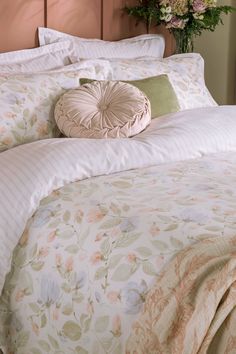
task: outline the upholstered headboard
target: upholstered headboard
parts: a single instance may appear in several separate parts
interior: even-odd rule
[[[129,37],[147,32],[143,24],[137,25],[134,19],[127,16],[122,9],[127,5],[131,5],[138,2],[134,0],[0,0],[0,52],[3,52],[34,47],[38,45],[37,40],[37,27],[48,27],[71,34],[89,38],[99,38],[107,40],[116,40]],[[160,32],[164,34],[166,38],[166,51],[165,55],[173,54],[174,42],[168,31],[162,28],[153,28],[152,32]]]

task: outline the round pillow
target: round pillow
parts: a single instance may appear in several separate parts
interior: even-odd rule
[[[86,138],[121,138],[133,136],[141,132],[150,123],[151,117],[151,113],[150,102],[144,93],[137,88],[127,83],[111,81],[96,81],[81,86],[77,89],[66,92],[58,101],[55,108],[55,119],[59,128],[63,134],[69,137]]]

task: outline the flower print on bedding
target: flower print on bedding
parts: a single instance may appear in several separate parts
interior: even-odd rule
[[[0,75],[0,152],[18,145],[49,138],[59,137],[60,132],[54,119],[54,107],[60,96],[68,89],[76,89],[80,84],[79,79],[83,77],[102,79],[106,79],[109,74],[109,65],[104,61],[99,62],[90,60],[65,67],[64,72],[60,70],[55,72],[19,75]]]
[[[235,187],[236,161],[235,152],[234,153],[207,156],[200,160],[193,160],[163,165],[88,179],[70,184],[54,192],[42,201],[39,208],[29,221],[14,254],[12,271],[5,284],[4,294],[0,302],[0,309],[5,315],[0,318],[0,341],[6,338],[9,351],[15,354],[55,352],[59,349],[64,353],[117,353],[123,353],[132,325],[142,309],[148,292],[155,282],[156,276],[167,262],[180,250],[186,246],[201,239],[235,234],[236,202]],[[222,179],[222,175],[227,175],[227,181]]]

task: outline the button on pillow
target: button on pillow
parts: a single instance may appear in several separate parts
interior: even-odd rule
[[[61,97],[57,103],[55,109],[55,119],[59,128],[63,134],[69,137],[86,138],[122,138],[134,136],[144,130],[151,120],[151,113],[150,102],[144,93],[137,88],[129,84],[121,82],[103,81],[95,81],[84,85],[75,90],[70,90]]]

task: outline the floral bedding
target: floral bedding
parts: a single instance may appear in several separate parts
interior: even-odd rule
[[[217,239],[234,235],[236,228],[236,152],[236,107],[217,107],[194,111],[181,112],[152,122],[150,127],[136,138],[107,141],[94,141],[74,139],[52,139],[23,146],[1,153],[0,162],[4,169],[0,171],[1,195],[5,196],[5,190],[16,185],[14,204],[3,198],[0,213],[2,245],[6,258],[12,259],[11,272],[5,277],[9,269],[9,263],[2,259],[0,280],[4,278],[5,282],[0,300],[0,347],[4,353],[24,354],[63,353],[123,353],[134,322],[139,318],[149,292],[153,287],[161,270],[180,250],[203,239]],[[7,253],[15,244],[16,248],[10,258]]]

